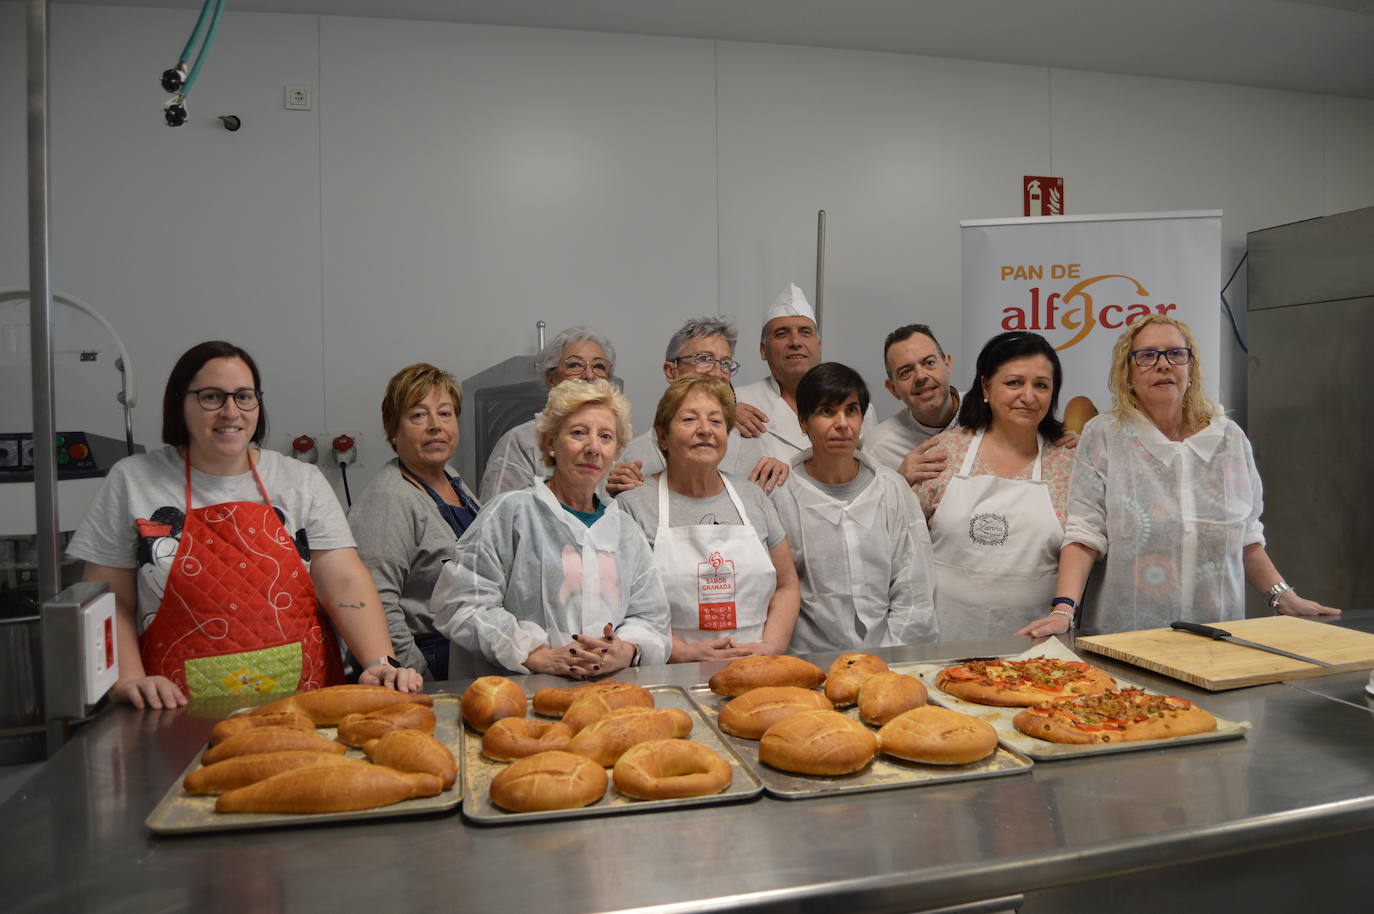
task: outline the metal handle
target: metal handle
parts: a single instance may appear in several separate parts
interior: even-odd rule
[[[1176,621],[1171,624],[1172,629],[1198,634],[1216,640],[1221,640],[1230,637],[1230,633],[1220,629],[1197,623],[1182,621]]]
[[[818,211],[817,232],[816,279],[814,302],[814,307],[818,334],[822,329],[822,319],[824,303],[825,257],[826,214],[824,210]]]

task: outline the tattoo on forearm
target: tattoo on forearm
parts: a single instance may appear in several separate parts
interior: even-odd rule
[[[357,602],[342,602],[337,604],[335,608],[342,609],[358,609],[365,608],[366,604],[364,600]]]

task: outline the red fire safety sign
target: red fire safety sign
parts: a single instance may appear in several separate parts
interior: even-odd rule
[[[1063,202],[1064,198],[1064,179],[1057,177],[1035,176],[1023,176],[1024,216],[1040,216],[1061,215],[1065,213]]]

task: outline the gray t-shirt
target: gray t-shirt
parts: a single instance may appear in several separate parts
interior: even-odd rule
[[[864,491],[876,475],[875,471],[862,463],[859,464],[859,471],[853,479],[847,482],[838,484],[830,484],[822,482],[811,475],[802,462],[798,467],[813,484],[821,491],[827,495],[845,504],[852,502],[858,495]]]
[[[160,605],[171,565],[179,545],[185,513],[185,477],[183,459],[174,448],[165,447],[154,452],[127,457],[114,465],[68,546],[68,557],[109,567],[137,570],[138,632],[144,632]],[[311,552],[356,546],[337,498],[318,468],[267,450],[259,452],[257,467],[264,488],[303,560],[308,564]],[[236,501],[263,502],[252,472],[230,477],[212,476],[192,469],[193,508]]]
[[[712,524],[739,524],[743,521],[726,491],[706,498],[696,498],[677,494],[669,489],[669,527],[676,527]],[[734,487],[761,542],[770,551],[786,538],[776,508],[758,486],[731,474],[725,474]],[[658,526],[658,488],[662,480],[651,476],[640,486],[619,496],[616,504],[639,524],[652,547]]]

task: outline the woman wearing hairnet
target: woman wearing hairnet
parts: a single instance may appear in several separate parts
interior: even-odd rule
[[[629,403],[607,380],[566,381],[554,387],[534,426],[542,461],[553,474],[525,489],[502,494],[487,504],[460,540],[439,578],[431,603],[436,627],[458,647],[451,662],[450,678],[461,678],[494,667],[502,671],[546,673],[577,679],[597,678],[632,665],[666,663],[671,645],[667,602],[647,543],[635,522],[610,501],[602,501],[596,490],[630,436]]]
[[[675,379],[659,402],[653,426],[657,444],[665,457],[666,470],[616,498],[618,505],[638,522],[651,543],[671,609],[673,662],[724,660],[755,654],[781,654],[787,652],[798,612],[799,592],[796,572],[781,521],[763,491],[740,476],[730,477],[718,470],[727,450],[727,437],[735,424],[735,398],[728,384],[719,378],[694,374]]]
[[[801,583],[801,610],[790,648],[797,652],[862,649],[934,641],[940,636],[932,604],[930,539],[920,507],[908,484],[890,469],[878,466],[856,448],[869,402],[868,388],[852,368],[833,362],[816,365],[801,378],[796,393],[798,420],[811,446],[793,458],[788,483],[771,494],[787,535]]]
[[[1175,620],[1210,622],[1244,617],[1244,580],[1263,595],[1275,613],[1291,615],[1334,615],[1340,612],[1299,596],[1277,571],[1265,550],[1261,518],[1262,490],[1249,443],[1241,429],[1204,396],[1202,376],[1191,332],[1184,322],[1156,314],[1130,324],[1115,344],[1109,376],[1114,408],[1088,423],[1079,442],[1070,491],[1069,514],[1059,566],[1057,592],[1048,614],[1019,631],[1035,637],[1068,631],[1094,561],[1106,556],[1102,594],[1080,610],[1082,627],[1098,631],[1121,631],[1165,627]]]

